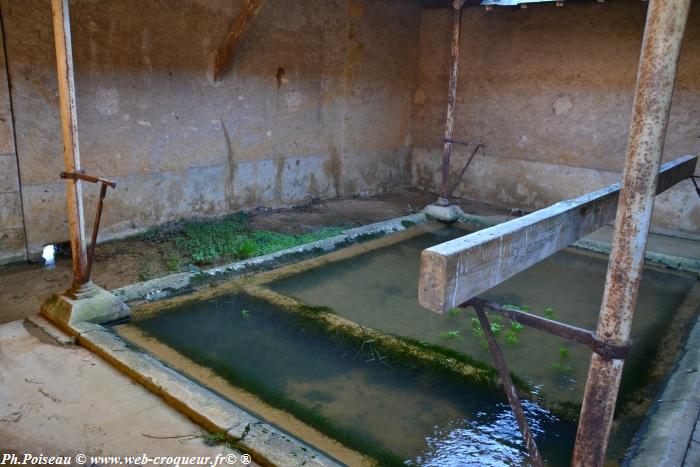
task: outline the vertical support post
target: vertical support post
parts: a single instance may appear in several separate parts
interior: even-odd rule
[[[449,205],[449,179],[451,151],[455,117],[459,58],[462,10],[465,0],[453,0],[453,29],[451,53],[451,64],[447,108],[447,112],[443,153],[441,191],[437,204],[441,206],[445,206]]]
[[[649,4],[637,77],[632,118],[628,140],[622,186],[619,199],[612,247],[597,330],[597,338],[615,345],[628,344],[645,252],[659,169],[667,127],[681,44],[689,9],[690,0],[651,0]],[[606,449],[623,367],[624,360],[606,360],[594,353],[590,364],[572,462],[573,466],[603,466]]]
[[[72,51],[68,0],[51,0],[56,52],[59,97],[65,171],[70,173],[80,171],[80,159],[78,137]],[[89,277],[87,269],[87,256],[85,240],[85,231],[81,182],[77,179],[67,179],[67,209],[70,232],[70,239],[72,255],[73,284],[67,293],[75,298],[85,290],[89,282]]]

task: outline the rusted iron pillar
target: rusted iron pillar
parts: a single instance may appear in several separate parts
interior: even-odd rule
[[[659,169],[667,127],[681,44],[689,9],[690,0],[651,0],[649,4],[637,78],[631,125],[628,140],[622,186],[619,199],[613,240],[597,331],[598,338],[613,345],[628,345],[651,217]],[[603,466],[624,360],[606,359],[593,353],[587,380],[572,463],[575,466]]]
[[[63,150],[65,171],[70,173],[80,171],[80,161],[74,81],[72,51],[68,0],[51,0],[56,52],[60,112],[63,143]],[[85,231],[81,181],[77,179],[66,179],[67,191],[67,210],[69,223],[73,274],[73,283],[69,293],[77,297],[89,282],[85,236]]]
[[[437,202],[438,205],[443,206],[449,205],[449,180],[451,151],[455,117],[459,58],[460,37],[461,29],[462,7],[466,0],[453,0],[453,30],[451,52],[451,63],[447,110],[442,166],[442,176],[440,197]]]

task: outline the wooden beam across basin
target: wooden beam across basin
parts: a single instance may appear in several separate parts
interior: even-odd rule
[[[522,217],[425,249],[421,255],[421,269],[419,281],[419,301],[422,306],[440,313],[457,306],[508,279],[614,220],[621,186],[619,182],[571,200],[565,200]],[[697,156],[685,156],[662,165],[659,173],[656,194],[661,193],[694,174]]]

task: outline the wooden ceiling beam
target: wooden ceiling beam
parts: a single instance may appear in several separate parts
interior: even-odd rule
[[[455,0],[422,0],[422,7],[430,9],[436,8],[455,8]],[[457,2],[461,3],[460,7],[463,6],[476,6],[480,5],[481,0],[457,0]]]
[[[227,32],[217,50],[214,59],[214,79],[219,82],[233,62],[236,50],[246,33],[250,28],[260,11],[266,0],[246,0],[245,4],[242,10],[231,24]]]

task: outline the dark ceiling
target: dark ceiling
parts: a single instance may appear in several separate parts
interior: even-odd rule
[[[422,0],[422,6],[425,8],[452,8],[452,0]],[[465,2],[465,6],[473,6],[478,5],[482,2],[479,0],[468,0]]]

